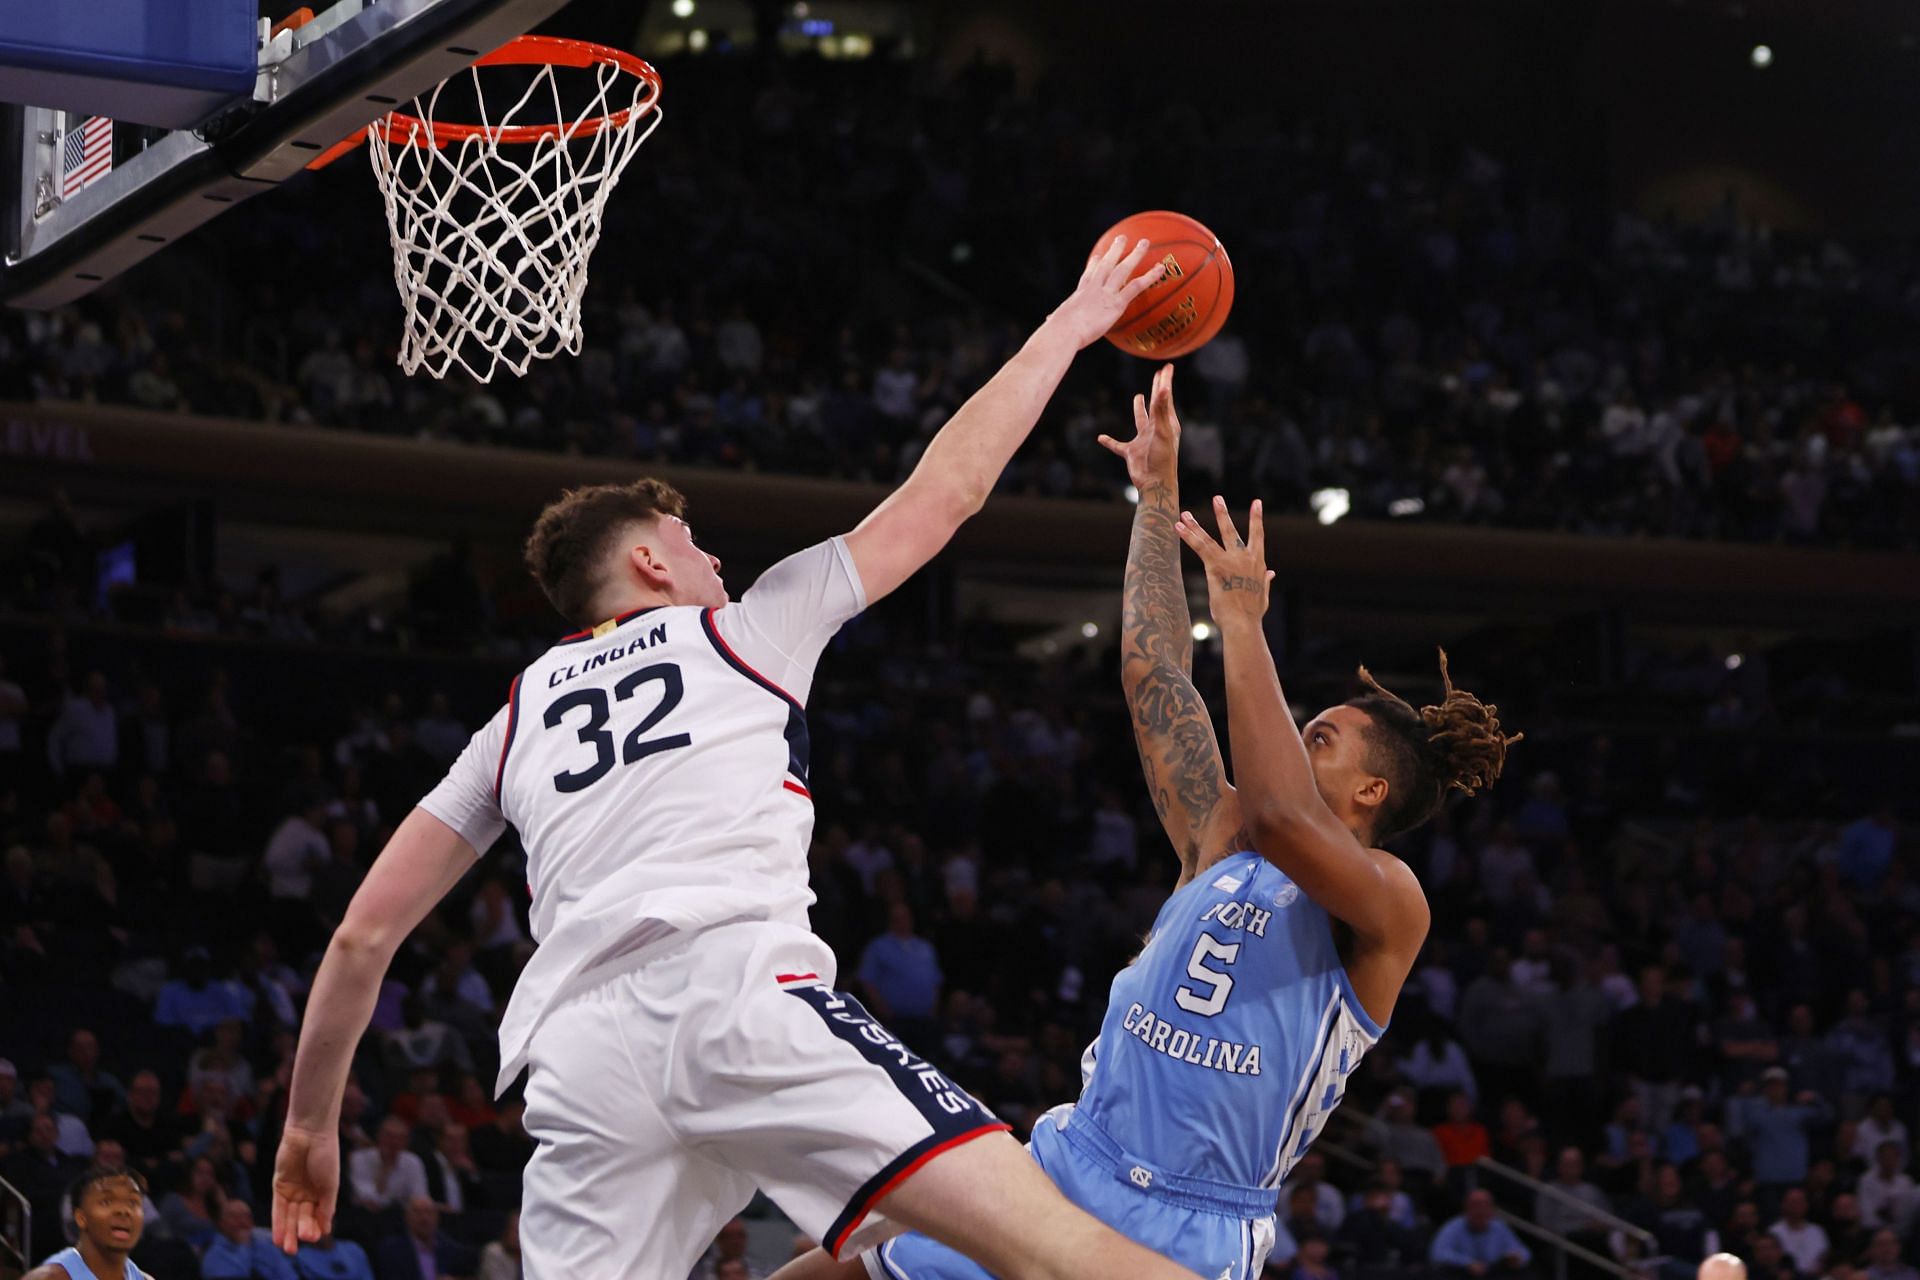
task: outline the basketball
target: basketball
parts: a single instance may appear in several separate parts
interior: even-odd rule
[[[1194,352],[1220,332],[1234,300],[1234,274],[1225,247],[1209,229],[1191,217],[1171,211],[1152,211],[1133,214],[1111,227],[1097,242],[1096,253],[1122,235],[1130,245],[1143,237],[1151,243],[1146,263],[1165,262],[1166,277],[1142,294],[1105,336],[1127,354],[1154,360],[1172,359]]]

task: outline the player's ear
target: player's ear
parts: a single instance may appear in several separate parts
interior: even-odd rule
[[[1354,793],[1354,798],[1357,805],[1376,812],[1385,803],[1390,787],[1386,778],[1375,775],[1363,775]]]
[[[672,573],[652,538],[632,544],[627,553],[628,567],[643,586],[658,591],[668,591],[672,582]]]

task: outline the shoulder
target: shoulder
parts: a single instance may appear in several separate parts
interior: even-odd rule
[[[57,1263],[48,1262],[26,1273],[22,1280],[70,1280],[69,1274],[63,1266]]]

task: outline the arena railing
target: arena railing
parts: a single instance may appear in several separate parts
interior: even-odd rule
[[[1534,1193],[1576,1207],[1584,1216],[1603,1225],[1612,1234],[1623,1236],[1648,1252],[1629,1264],[1595,1250],[1501,1207],[1495,1212],[1515,1231],[1553,1250],[1555,1258],[1553,1280],[1567,1280],[1570,1259],[1623,1280],[1642,1280],[1664,1260],[1657,1255],[1658,1242],[1650,1232],[1610,1212],[1595,1208],[1592,1204],[1487,1156],[1480,1158],[1472,1167],[1476,1174],[1487,1174],[1506,1180]],[[1353,1146],[1323,1134],[1311,1149],[1364,1172],[1371,1172],[1378,1165],[1368,1154]],[[1336,1111],[1331,1119],[1346,1128],[1356,1141],[1364,1144],[1374,1123],[1371,1117]]]
[[[25,1195],[4,1178],[0,1178],[0,1270],[7,1274],[23,1273],[31,1268],[32,1247],[31,1236],[32,1216],[30,1203]]]

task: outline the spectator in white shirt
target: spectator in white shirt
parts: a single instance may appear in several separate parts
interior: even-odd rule
[[[92,769],[111,771],[117,763],[119,747],[117,713],[110,700],[106,677],[96,670],[87,677],[84,696],[68,696],[58,718],[48,732],[47,743],[48,760],[55,774],[64,777],[69,773]]]
[[[1449,1037],[1443,1024],[1434,1018],[1429,1024],[1426,1035],[1416,1043],[1411,1053],[1399,1062],[1399,1070],[1406,1079],[1422,1090],[1460,1091],[1477,1103],[1477,1082],[1466,1054],[1460,1044]]]
[[[1910,1151],[1908,1128],[1895,1114],[1893,1098],[1887,1091],[1872,1095],[1867,1115],[1860,1120],[1856,1128],[1853,1155],[1864,1162],[1874,1161],[1883,1142],[1894,1142],[1899,1149],[1901,1166],[1906,1164]]]
[[[1874,1165],[1858,1182],[1856,1192],[1863,1222],[1871,1226],[1890,1228],[1906,1238],[1920,1208],[1920,1188],[1903,1168],[1903,1152],[1898,1143],[1888,1139],[1875,1149]]]
[[[326,864],[331,855],[331,845],[321,826],[325,819],[325,801],[316,794],[305,797],[299,811],[286,817],[270,836],[263,858],[269,896],[276,899],[306,901],[312,894],[314,872]]]
[[[898,423],[909,422],[914,416],[915,402],[919,379],[909,363],[909,352],[904,348],[897,348],[891,353],[888,364],[877,372],[874,379],[872,397],[874,407],[884,416]]]
[[[429,1197],[424,1163],[419,1156],[408,1149],[410,1131],[406,1121],[390,1115],[380,1126],[375,1147],[354,1152],[349,1161],[350,1179],[354,1198],[361,1207],[373,1212],[409,1203],[414,1197]]]
[[[1768,1234],[1777,1240],[1798,1271],[1804,1275],[1815,1276],[1821,1274],[1821,1265],[1830,1243],[1824,1228],[1807,1219],[1808,1201],[1805,1191],[1798,1187],[1791,1187],[1783,1193],[1781,1201],[1781,1218],[1768,1228]]]

